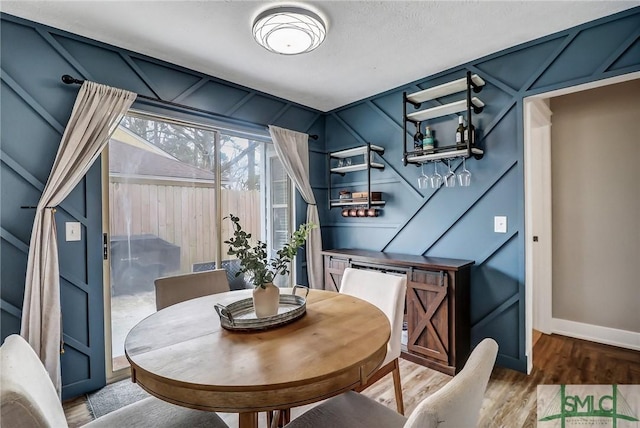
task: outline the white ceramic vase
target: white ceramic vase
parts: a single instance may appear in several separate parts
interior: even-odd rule
[[[253,301],[255,313],[258,318],[262,318],[275,315],[278,313],[279,301],[279,288],[272,283],[267,283],[262,287],[256,287],[253,291]]]

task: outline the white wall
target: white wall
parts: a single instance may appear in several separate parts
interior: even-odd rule
[[[558,97],[550,99],[553,117],[551,153],[552,157],[553,273],[553,318],[635,332],[640,331],[640,79]]]

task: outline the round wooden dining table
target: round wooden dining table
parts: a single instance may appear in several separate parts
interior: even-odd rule
[[[165,401],[189,408],[229,413],[239,413],[239,428],[257,427],[257,412],[290,408],[315,402],[345,392],[365,383],[381,364],[385,356],[390,335],[390,324],[385,314],[372,304],[352,296],[324,290],[310,290],[306,303],[306,314],[289,324],[267,330],[246,332],[232,331],[222,328],[214,304],[226,305],[251,296],[252,290],[239,290],[202,297],[165,308],[144,319],[129,332],[125,342],[125,354],[131,366],[132,381],[151,394]]]

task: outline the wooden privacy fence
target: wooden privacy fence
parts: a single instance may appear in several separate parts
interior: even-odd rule
[[[215,190],[212,185],[199,183],[195,186],[191,183],[165,181],[154,183],[149,180],[145,182],[122,181],[110,179],[109,186],[109,219],[111,236],[131,236],[151,234],[180,247],[180,272],[191,272],[193,264],[211,262],[215,260],[215,244],[217,239],[215,227],[214,196]],[[256,237],[260,237],[260,190],[236,190],[222,189],[221,198],[221,211],[223,218],[231,213],[240,217],[242,227]],[[231,222],[227,219],[222,222],[222,241],[226,240],[231,234]],[[227,246],[222,244],[222,259],[230,258],[226,254]]]

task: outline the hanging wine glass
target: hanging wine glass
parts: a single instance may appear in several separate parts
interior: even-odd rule
[[[418,187],[421,189],[425,189],[429,187],[429,177],[425,174],[424,169],[424,162],[421,166],[421,175],[418,179]]]
[[[448,170],[444,178],[444,183],[446,187],[455,187],[456,179],[456,175],[452,169],[451,168],[451,159],[447,159],[447,162]]]
[[[426,174],[428,175],[426,175],[427,185],[426,184],[425,188],[431,186],[432,184],[432,179],[433,175]]]
[[[460,186],[466,187],[470,185],[471,183],[471,173],[466,168],[466,158],[463,157],[463,170],[458,173],[458,181]]]
[[[435,189],[441,188],[440,187],[442,183],[442,175],[439,174],[437,169],[437,165],[438,161],[434,162],[434,173],[430,178],[431,187]]]

